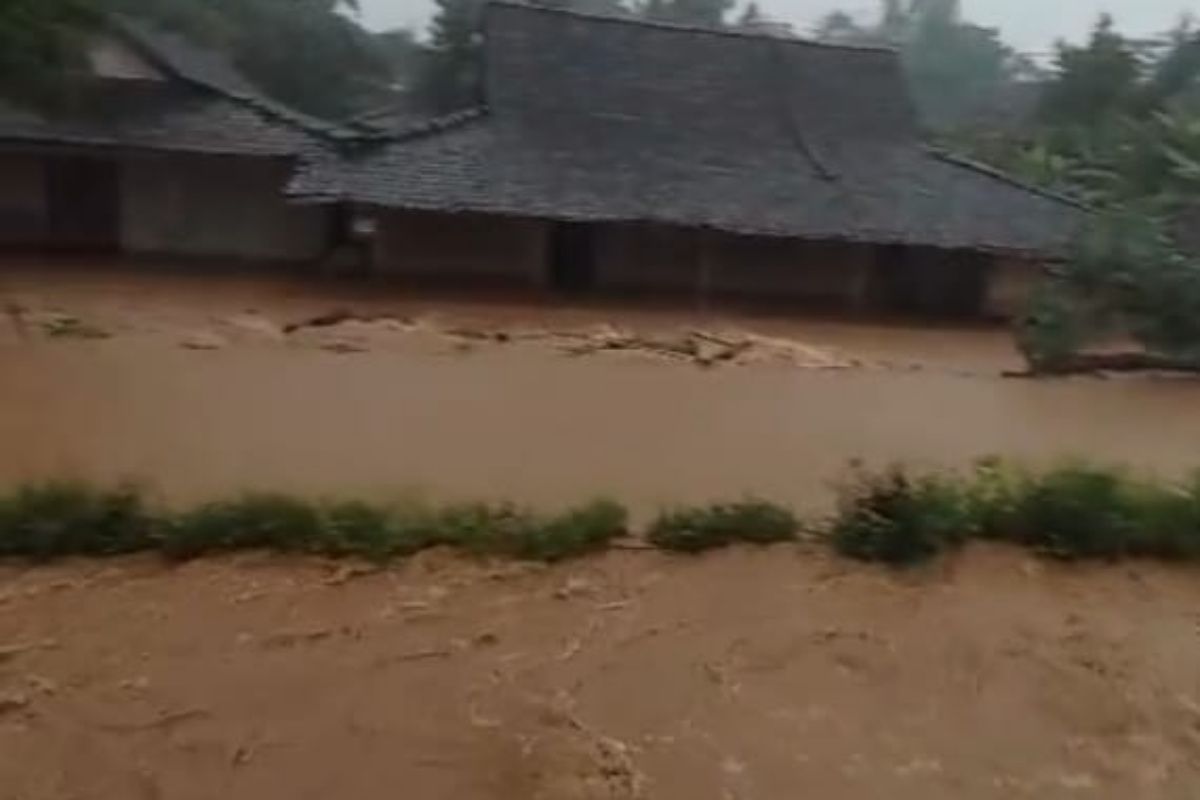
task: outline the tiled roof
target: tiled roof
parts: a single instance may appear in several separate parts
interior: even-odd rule
[[[0,139],[12,142],[68,144],[226,154],[290,156],[321,148],[342,136],[339,128],[292,111],[262,95],[222,56],[192,45],[182,38],[124,18],[113,19],[112,32],[165,72],[167,81],[83,79],[67,107],[52,112],[36,110],[0,102]]]
[[[707,30],[494,2],[485,15],[487,112],[438,120],[343,159],[317,158],[297,176],[290,190],[300,199],[343,199],[389,207],[498,213],[572,220],[647,222],[720,229],[738,233],[1050,253],[1062,249],[1082,214],[1076,206],[923,147],[896,53],[888,49],[834,46],[736,32]]]

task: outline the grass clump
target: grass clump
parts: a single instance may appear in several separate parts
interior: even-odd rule
[[[50,482],[21,487],[9,496],[0,498],[0,557],[20,557],[43,560],[72,555],[103,556],[125,554],[154,547],[159,543],[160,521],[148,510],[140,493],[133,487],[103,490],[72,482]]]
[[[247,549],[322,552],[329,539],[328,531],[316,506],[300,500],[276,494],[249,494],[237,499],[206,504],[177,515],[167,523],[162,548],[164,554],[173,559],[186,560],[214,553]]]
[[[1137,502],[1142,510],[1141,516],[1145,529],[1134,541],[1133,554],[1169,560],[1200,560],[1200,472],[1196,472],[1183,482],[1165,487],[1142,485]]]
[[[1156,537],[1157,533],[1144,527],[1149,523],[1141,487],[1122,471],[1081,464],[1068,464],[1027,479],[1016,506],[1011,530],[995,532],[997,538],[1005,538],[1033,547],[1046,554],[1069,559],[1108,558],[1133,554],[1139,539]]]
[[[679,552],[696,553],[727,546],[737,542],[765,544],[795,540],[800,527],[799,521],[789,509],[763,501],[751,499],[734,503],[716,504],[701,508],[677,509],[663,513],[653,522],[647,534],[648,541],[658,547]]]
[[[982,462],[968,475],[913,476],[898,466],[878,473],[860,471],[844,490],[831,528],[831,538],[838,552],[854,558],[900,565],[918,563],[972,538],[1011,542],[1062,559],[1112,559],[1135,556],[1169,559],[1200,559],[1200,474],[1181,484],[1143,480],[1121,469],[1070,462],[1041,472],[1028,471],[996,460]]]
[[[933,476],[913,477],[897,466],[878,473],[860,470],[841,488],[837,513],[830,529],[832,544],[840,554],[857,559],[899,565],[910,565],[924,561],[964,541],[978,531],[968,496],[958,481],[951,477]]]
[[[506,504],[494,506],[479,504],[451,507],[434,518],[430,537],[437,543],[455,546],[476,554],[506,556],[526,560],[555,562],[605,549],[615,539],[626,534],[628,527],[628,514],[624,507],[610,500],[599,500],[557,515],[544,516]]]

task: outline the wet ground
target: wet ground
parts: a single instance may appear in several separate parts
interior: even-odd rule
[[[358,575],[341,566],[252,554],[172,569],[141,559],[30,569],[0,566],[0,797],[45,800],[64,798],[421,798],[425,800],[775,800],[792,797],[918,800],[973,798],[1194,798],[1200,782],[1200,583],[1196,573],[1140,565],[1076,568],[1035,562],[1013,552],[980,549],[926,572],[897,577],[786,547],[691,558],[625,552],[555,569],[469,564],[435,552],[383,572]]]
[[[192,499],[249,488],[376,495],[402,491],[454,497],[497,497],[549,506],[610,493],[644,511],[665,504],[753,493],[806,507],[828,502],[830,484],[852,459],[956,466],[993,453],[1036,462],[1080,455],[1173,474],[1200,462],[1200,382],[1145,377],[1038,382],[1003,378],[1001,372],[1021,365],[1004,329],[937,328],[664,311],[550,307],[524,301],[454,302],[412,298],[394,288],[236,274],[25,268],[0,269],[0,301],[13,310],[0,351],[0,481],[59,476],[151,482],[169,498]],[[800,347],[797,358],[743,357],[706,366],[665,352],[584,348],[550,335],[569,331],[584,341],[598,330],[654,337],[699,330],[725,337],[751,333]],[[286,326],[334,312],[351,312],[361,319],[285,333]]]

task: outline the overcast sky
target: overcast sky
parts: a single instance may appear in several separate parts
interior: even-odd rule
[[[1181,14],[1189,10],[1200,15],[1200,0],[962,0],[966,14],[972,21],[1001,28],[1007,41],[1023,51],[1046,51],[1057,38],[1081,39],[1101,12],[1108,11],[1114,15],[1121,30],[1132,35],[1144,35],[1160,32],[1173,26]],[[869,16],[878,5],[870,0],[759,0],[760,6],[772,16],[793,23],[802,33],[827,12],[840,9]],[[360,0],[364,22],[373,28],[405,26],[423,29],[428,20],[433,0]]]

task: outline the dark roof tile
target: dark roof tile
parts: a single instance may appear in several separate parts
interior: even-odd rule
[[[324,157],[300,172],[290,189],[295,196],[316,199],[342,198],[381,206],[453,211],[466,210],[570,220],[645,222],[720,229],[738,233],[1045,253],[1062,250],[1080,216],[1078,207],[929,151],[922,145],[896,54],[887,50],[826,46],[765,36],[702,30],[493,2],[485,15],[488,112],[436,120],[343,159]]]
[[[88,145],[210,153],[273,156],[296,156],[323,147],[343,137],[341,129],[297,113],[265,97],[222,56],[190,44],[181,37],[126,18],[114,18],[112,31],[166,73],[166,81],[85,80],[77,88],[77,96],[68,108],[53,112],[37,111],[0,102],[0,141]]]

